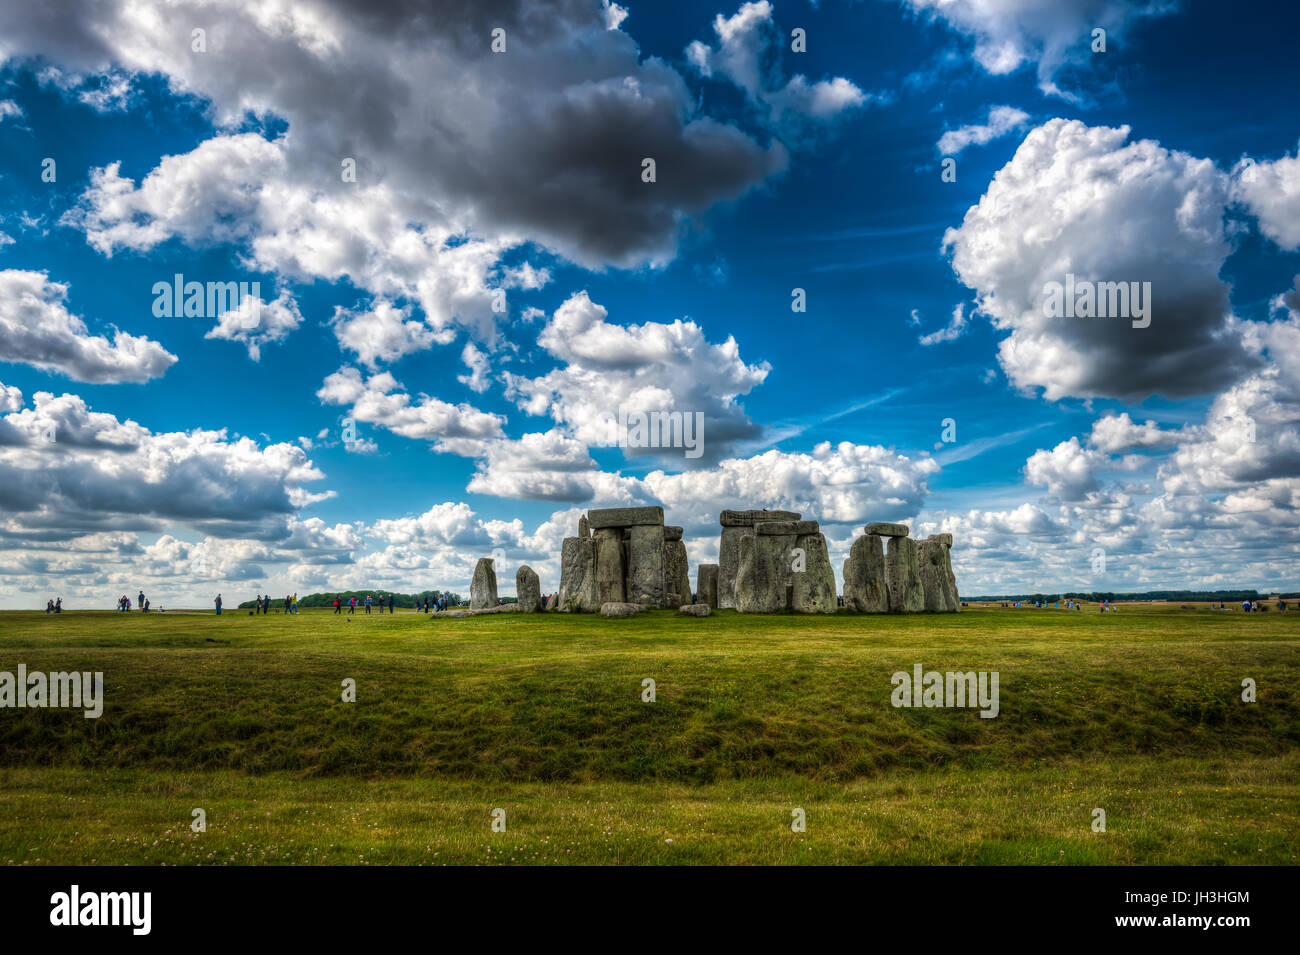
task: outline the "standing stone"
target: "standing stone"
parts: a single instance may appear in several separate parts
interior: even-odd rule
[[[740,538],[739,555],[735,588],[735,608],[741,613],[775,613],[789,608],[793,589],[791,565],[796,538],[793,534],[760,533],[752,532]]]
[[[470,593],[471,598],[470,605],[470,610],[478,610],[498,606],[497,582],[492,558],[480,558],[476,565],[471,584]]]
[[[625,602],[626,596],[624,587],[625,569],[622,544],[622,533],[620,528],[599,528],[594,533],[595,562],[598,604]]]
[[[889,600],[885,574],[885,563],[881,537],[877,535],[867,535],[855,539],[843,568],[845,607],[858,613],[884,613],[889,611]]]
[[[585,514],[579,517],[578,533],[578,537],[583,538],[588,538],[591,536],[591,532],[589,520]]]
[[[719,597],[718,590],[719,568],[718,564],[699,564],[698,569],[696,598],[698,603],[708,606],[712,609],[717,609]]]
[[[549,612],[555,611],[558,605],[558,594],[552,593],[546,600],[544,609]]]
[[[630,527],[630,536],[628,541],[627,582],[627,600],[647,607],[658,608],[665,606],[664,544],[664,529],[662,524],[638,524]]]
[[[558,598],[558,609],[562,612],[596,612],[600,606],[597,593],[595,554],[595,542],[591,538],[564,538],[562,547],[561,570],[561,583]]]
[[[752,532],[752,527],[729,525],[722,528],[720,541],[719,564],[718,604],[720,608],[736,607],[734,593],[737,576],[739,556],[739,543],[742,537]]]
[[[924,592],[919,575],[916,542],[908,537],[895,536],[889,538],[886,555],[885,568],[890,613],[914,613],[924,611]]]
[[[819,533],[797,536],[795,547],[804,551],[804,570],[793,572],[793,587],[791,609],[800,613],[835,613],[837,608],[835,580],[825,537]]]
[[[926,540],[918,542],[918,568],[923,587],[925,610],[929,612],[959,612],[960,604],[949,556],[949,546],[944,539],[951,540],[951,535],[935,535]]]
[[[521,613],[536,613],[542,610],[541,590],[538,575],[527,565],[521,565],[516,573],[517,611]]]
[[[677,607],[691,602],[688,559],[685,543],[681,540],[665,540],[664,549],[665,607]]]

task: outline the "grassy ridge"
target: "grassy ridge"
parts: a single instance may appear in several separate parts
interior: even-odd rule
[[[699,621],[660,611],[622,622],[584,615],[497,616],[436,621],[412,612],[344,618],[327,611],[284,617],[13,613],[0,615],[0,669],[104,670],[106,713],[97,721],[67,711],[9,710],[0,713],[0,766],[163,771],[225,770],[306,777],[432,778],[473,782],[690,783],[787,778],[836,782],[871,780],[895,770],[1024,768],[1114,758],[1282,757],[1300,743],[1299,614],[1218,615],[1143,607],[1118,614],[983,610],[948,616],[802,618],[724,613]],[[1001,671],[1001,716],[982,720],[973,710],[895,709],[889,704],[890,675],[919,662],[928,669]],[[1258,681],[1260,703],[1240,702],[1242,677]],[[342,679],[357,680],[358,703],[340,702]],[[641,703],[642,679],[657,680],[657,703]]]

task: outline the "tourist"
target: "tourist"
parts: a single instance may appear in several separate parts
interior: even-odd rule
[[[143,612],[149,612],[150,606],[150,600],[146,597],[143,608]]]
[[[336,596],[333,601],[334,612],[336,616],[337,615],[341,614],[342,603],[340,598]]]
[[[54,611],[54,604],[53,599],[49,599],[47,602],[46,614],[52,614]]]
[[[214,602],[216,615],[221,615],[222,611],[222,595],[219,593],[216,597]]]
[[[365,611],[366,615],[370,615],[372,611],[372,605],[373,603],[371,595],[367,594],[364,601]]]
[[[296,592],[292,595],[291,608],[291,612],[296,615],[299,613],[298,601],[298,597]]]
[[[349,598],[349,616],[353,615],[356,605],[356,599],[355,595]]]
[[[394,614],[395,602],[395,596],[391,592],[388,596],[388,610],[390,615]]]
[[[62,604],[61,597],[56,599],[55,604],[54,611],[56,614],[61,613],[61,602]]]

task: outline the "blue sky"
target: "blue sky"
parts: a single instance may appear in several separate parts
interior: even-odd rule
[[[59,3],[0,13],[0,606],[103,604],[143,588],[164,605],[338,588],[466,590],[475,559],[496,552],[505,593],[520,562],[557,588],[559,546],[584,508],[658,502],[685,531],[692,566],[716,558],[719,509],[790,506],[823,522],[836,568],[864,522],[889,519],[955,534],[953,561],[963,592],[1242,586],[1295,590],[1300,530],[1300,171],[1293,14],[1270,5],[1071,0],[1048,4],[917,0],[719,5],[694,3],[380,4],[327,0],[278,7],[233,1],[213,4],[105,3],[90,14],[58,16]],[[1043,287],[1069,273],[1091,282],[1151,282],[1151,323],[1044,316]],[[705,454],[630,455],[611,440],[618,407],[703,414]],[[153,287],[179,273],[189,282],[260,282],[260,312],[157,317]],[[656,159],[655,182],[640,178],[645,156]]]

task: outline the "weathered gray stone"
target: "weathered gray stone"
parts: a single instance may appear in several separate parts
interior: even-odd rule
[[[939,534],[932,534],[926,539],[933,541],[941,542],[946,548],[951,548],[953,543],[953,535],[950,533],[941,533]]]
[[[797,536],[799,521],[764,521],[755,523],[754,532],[761,536]]]
[[[651,525],[632,525],[627,552],[627,599],[644,606],[657,608],[665,606],[664,543],[663,524]]]
[[[594,533],[595,560],[597,591],[597,602],[601,605],[611,602],[622,602],[626,600],[625,583],[626,568],[624,560],[620,528],[599,528]]]
[[[601,606],[600,611],[602,616],[614,618],[626,618],[634,616],[643,609],[642,605],[636,603],[620,602],[607,602]]]
[[[890,608],[885,576],[885,561],[881,537],[877,535],[866,535],[856,539],[844,564],[844,600],[846,609],[862,613],[886,613]]]
[[[949,557],[949,548],[942,540],[932,538],[917,543],[918,557],[918,569],[924,593],[924,609],[928,612],[959,612],[960,605]]]
[[[558,598],[557,594],[553,593],[545,599],[546,600],[544,609],[548,612],[555,611],[558,605]]]
[[[664,525],[664,508],[657,506],[647,506],[643,507],[633,507],[598,509],[588,510],[589,527],[593,530],[610,527],[627,527],[639,525]]]
[[[430,617],[445,618],[460,618],[495,614],[516,613],[516,606],[512,604],[506,604],[478,609],[465,609],[461,608],[452,610],[431,612]]]
[[[541,591],[539,578],[529,565],[521,565],[517,571],[516,578],[517,610],[522,613],[535,613],[542,611]]]
[[[685,543],[680,540],[667,540],[664,545],[665,607],[675,607],[691,601],[688,560]]]
[[[697,574],[697,580],[696,599],[699,604],[708,606],[713,609],[718,609],[718,588],[719,568],[717,564],[699,564]]]
[[[588,538],[591,536],[591,532],[589,520],[585,514],[579,517],[578,532],[578,537],[583,538]]]
[[[718,606],[722,609],[735,607],[734,591],[738,567],[740,539],[747,534],[752,534],[752,525],[727,525],[722,528],[720,540],[719,561]]]
[[[740,538],[735,595],[735,608],[742,613],[775,613],[789,608],[793,586],[791,566],[796,538],[792,535],[759,535],[751,533]]]
[[[866,525],[865,532],[868,535],[877,535],[885,537],[908,537],[910,533],[909,529],[906,525],[898,523],[878,522],[874,522]]]
[[[818,533],[796,537],[795,548],[803,551],[803,570],[793,570],[793,582],[791,609],[800,613],[836,613],[837,607],[835,580],[825,537]]]
[[[916,542],[908,537],[895,536],[889,538],[886,554],[885,567],[886,583],[889,596],[889,611],[895,613],[912,613],[924,611],[924,593],[919,574]]]
[[[698,603],[694,604],[686,604],[682,605],[678,608],[681,613],[697,617],[706,617],[710,615],[712,611],[708,605]]]
[[[562,546],[561,581],[558,597],[558,609],[562,612],[594,612],[600,607],[597,592],[595,557],[595,543],[592,538],[564,538]]]
[[[735,608],[735,584],[738,567],[739,541],[742,535],[752,533],[756,523],[787,521],[798,521],[802,518],[798,512],[773,510],[722,510],[720,517],[721,531],[719,559],[718,608]]]
[[[496,575],[492,558],[480,558],[477,562],[470,587],[470,610],[478,610],[498,606],[498,601]]]
[[[679,541],[683,539],[684,532],[684,528],[680,526],[665,525],[665,541]]]
[[[774,510],[723,510],[720,515],[720,524],[724,527],[734,526],[748,528],[761,521],[797,521],[801,519],[801,514],[792,511]]]

